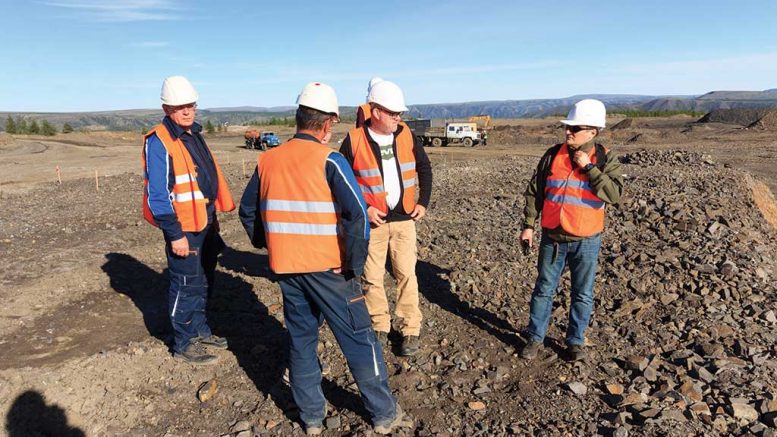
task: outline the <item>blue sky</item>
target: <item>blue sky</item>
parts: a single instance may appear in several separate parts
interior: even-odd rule
[[[298,92],[308,81],[322,81],[335,86],[342,106],[362,103],[369,78],[377,75],[396,82],[404,89],[408,104],[563,97],[591,93],[652,94],[699,94],[714,90],[758,90],[777,87],[777,2],[771,1],[533,1],[331,1],[321,2],[286,1],[110,0],[4,0],[0,6],[0,111],[84,111],[159,107],[159,89],[164,77],[175,74],[188,76],[200,93],[200,107],[293,105]]]

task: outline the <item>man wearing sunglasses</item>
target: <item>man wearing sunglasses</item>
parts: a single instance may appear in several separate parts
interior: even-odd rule
[[[233,211],[235,207],[225,179],[201,133],[203,127],[195,122],[198,94],[189,81],[184,76],[171,76],[164,80],[161,94],[162,106],[166,116],[159,125],[146,134],[142,155],[145,186],[143,204],[144,217],[153,225],[161,228],[165,241],[170,283],[168,292],[169,314],[174,332],[173,352],[175,358],[197,365],[212,364],[218,357],[209,353],[204,347],[227,349],[227,339],[213,335],[207,323],[206,304],[212,290],[217,257],[225,246],[220,234],[216,211]]]
[[[568,266],[571,276],[571,294],[568,323],[566,333],[567,355],[569,359],[575,361],[584,359],[585,334],[593,308],[593,288],[605,217],[605,204],[617,204],[621,197],[623,181],[619,163],[614,154],[593,141],[605,126],[606,111],[603,103],[594,99],[584,99],[574,105],[565,120],[561,120],[565,131],[565,142],[550,148],[541,159],[525,193],[525,218],[520,236],[521,243],[527,253],[533,245],[533,237],[538,215],[542,229],[539,251],[538,275],[531,298],[527,343],[520,353],[523,359],[535,359],[544,340],[550,320],[554,296],[564,268]]]
[[[390,252],[393,271],[397,286],[395,315],[401,322],[402,341],[400,345],[400,355],[407,356],[416,354],[420,348],[420,333],[422,316],[419,306],[418,284],[416,274],[416,221],[421,220],[426,213],[431,193],[432,179],[431,164],[422,146],[401,119],[402,112],[407,110],[402,91],[395,83],[384,80],[371,85],[368,100],[370,116],[362,127],[352,129],[344,140],[340,150],[352,166],[358,183],[368,205],[368,217],[372,227],[367,260],[362,278],[367,304],[374,328],[384,346],[388,346],[388,334],[391,328],[391,316],[384,286],[386,255]],[[417,190],[421,192],[416,201]]]

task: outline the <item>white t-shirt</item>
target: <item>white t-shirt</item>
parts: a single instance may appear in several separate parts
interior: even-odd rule
[[[389,210],[393,209],[398,204],[401,193],[400,177],[398,173],[396,160],[393,149],[394,134],[380,134],[368,128],[369,135],[379,146],[382,161],[383,175],[383,182],[387,195],[387,203]]]

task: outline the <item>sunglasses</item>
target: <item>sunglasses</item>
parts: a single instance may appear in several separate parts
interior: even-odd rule
[[[588,130],[593,130],[597,129],[595,127],[581,126],[574,126],[566,125],[565,128],[567,130],[574,134],[575,134],[581,131]]]
[[[392,118],[398,119],[401,118],[401,117],[403,113],[401,112],[396,112],[390,111],[385,108],[378,106],[378,108],[388,116]]]

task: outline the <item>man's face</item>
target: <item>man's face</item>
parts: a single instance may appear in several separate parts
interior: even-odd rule
[[[162,105],[166,115],[170,117],[172,121],[182,128],[188,130],[193,125],[195,118],[197,105],[194,103],[184,105],[174,106]]]
[[[597,134],[597,128],[589,126],[575,126],[565,125],[565,139],[568,146],[575,148],[579,147],[593,139]]]
[[[397,129],[400,121],[402,113],[393,112],[376,105],[372,110],[372,119],[370,127],[377,132],[383,134],[393,134]]]

